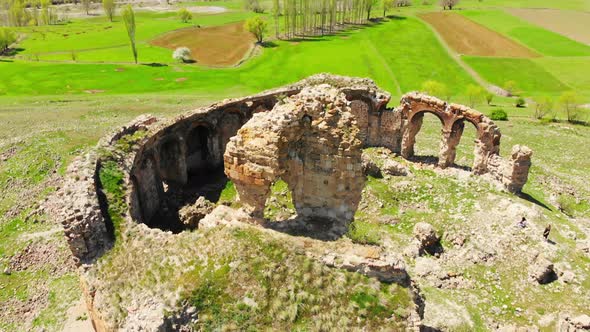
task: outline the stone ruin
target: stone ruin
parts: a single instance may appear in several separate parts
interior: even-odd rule
[[[79,264],[92,264],[112,246],[114,239],[114,228],[108,212],[109,203],[102,191],[99,174],[106,161],[115,159],[122,170],[128,208],[125,222],[180,233],[185,227],[179,212],[202,196],[215,203],[229,179],[234,183],[244,213],[255,219],[261,219],[272,183],[280,179],[287,183],[299,218],[311,224],[333,221],[344,233],[357,208],[365,182],[362,164],[362,148],[383,147],[407,159],[413,158],[416,135],[420,131],[424,114],[430,112],[440,119],[442,126],[438,167],[452,167],[465,124],[470,122],[477,130],[473,173],[501,183],[509,192],[519,193],[527,180],[532,151],[524,146],[515,146],[509,159],[500,156],[500,130],[487,116],[465,106],[447,103],[437,98],[414,92],[404,95],[398,108],[388,108],[390,94],[380,89],[370,80],[320,74],[291,85],[249,97],[226,100],[167,121],[144,116],[99,142],[98,148],[70,164],[64,187],[58,194],[62,196],[63,208],[60,215],[71,251]],[[88,304],[94,322],[100,321],[90,300]],[[121,148],[126,137],[136,137],[125,150]],[[191,220],[192,227],[198,227],[198,221]]]

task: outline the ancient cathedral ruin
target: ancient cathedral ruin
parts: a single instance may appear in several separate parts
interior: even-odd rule
[[[420,131],[424,114],[431,113],[440,119],[441,131],[438,167],[445,168],[454,165],[458,145],[465,125],[474,125],[477,132],[472,173],[490,178],[514,193],[520,192],[527,180],[532,152],[525,146],[514,146],[509,159],[500,156],[500,130],[488,117],[468,107],[448,103],[437,98],[414,92],[404,95],[398,107],[390,108],[390,94],[380,89],[370,80],[320,74],[291,85],[249,97],[228,100],[195,110],[170,120],[161,120],[148,116],[142,117],[101,141],[96,150],[76,160],[70,167],[64,190],[67,194],[62,212],[65,231],[72,253],[80,264],[92,264],[113,246],[113,225],[109,212],[109,202],[101,191],[102,187],[98,175],[107,160],[115,160],[124,172],[125,201],[129,207],[124,220],[131,225],[141,224],[175,233],[184,230],[179,211],[201,196],[214,203],[229,180],[235,185],[242,211],[254,219],[261,219],[272,184],[280,179],[286,182],[291,193],[298,218],[310,223],[322,223],[329,220],[344,228],[354,218],[366,180],[362,163],[363,148],[383,147],[407,159],[413,158],[416,135]],[[101,324],[100,311],[92,308],[92,300],[87,300],[97,326]],[[125,137],[135,137],[124,150],[120,148]]]

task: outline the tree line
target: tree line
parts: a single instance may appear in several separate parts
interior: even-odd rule
[[[274,19],[275,31],[277,38],[285,38],[289,39],[293,38],[322,35],[332,33],[336,30],[345,25],[356,24],[366,24],[370,19],[373,8],[378,4],[379,0],[273,0],[272,14]]]

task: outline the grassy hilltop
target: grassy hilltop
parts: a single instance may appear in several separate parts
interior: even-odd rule
[[[486,330],[486,316],[507,324],[536,325],[546,313],[565,309],[580,313],[589,305],[583,294],[590,292],[590,259],[576,249],[576,242],[590,237],[589,163],[590,127],[579,123],[590,121],[590,108],[580,106],[576,123],[568,123],[559,100],[565,92],[575,91],[578,106],[590,105],[590,30],[574,23],[590,18],[590,0],[551,1],[547,0],[464,0],[451,12],[442,12],[434,0],[429,4],[414,0],[414,6],[390,9],[388,19],[376,20],[383,15],[380,4],[372,10],[373,22],[325,36],[292,41],[275,39],[270,0],[261,2],[268,9],[262,15],[244,10],[240,0],[177,3],[171,11],[137,10],[137,39],[140,64],[135,65],[120,15],[110,23],[98,7],[92,10],[96,17],[73,16],[61,24],[14,28],[21,38],[10,55],[0,57],[0,273],[9,267],[11,274],[0,274],[0,331],[40,330],[59,331],[72,316],[70,310],[82,296],[60,225],[36,211],[45,198],[59,187],[66,168],[73,158],[94,146],[100,137],[144,113],[167,117],[226,98],[242,96],[290,83],[319,72],[371,78],[393,95],[392,108],[403,93],[423,89],[427,80],[443,83],[448,91],[438,97],[469,105],[487,114],[503,108],[509,120],[497,122],[503,134],[501,155],[508,157],[512,144],[524,144],[534,149],[533,166],[523,197],[511,196],[473,178],[443,177],[430,170],[417,170],[412,187],[382,179],[369,179],[353,231],[347,235],[354,242],[380,245],[405,243],[415,222],[429,221],[439,230],[464,228],[474,232],[491,230],[476,225],[484,224],[505,229],[513,221],[497,207],[509,201],[540,213],[535,228],[552,222],[557,245],[549,248],[558,259],[569,263],[577,275],[576,283],[533,286],[518,281],[526,277],[517,253],[510,257],[519,263],[499,262],[488,270],[479,266],[461,267],[464,277],[494,290],[488,302],[472,300],[487,296],[482,289],[448,291],[425,286],[426,296],[442,303],[450,296],[465,304],[471,325],[464,330]],[[223,57],[228,45],[216,40],[193,46],[203,51],[194,64],[181,64],[172,59],[172,49],[156,46],[154,40],[165,39],[186,30],[204,31],[242,22],[257,15],[269,20],[268,47],[254,47],[251,39],[242,40],[247,50],[236,62],[224,67],[206,65],[207,59]],[[440,139],[440,124],[434,116],[427,115],[415,148],[419,156],[436,156]],[[468,90],[479,86],[504,88],[512,80],[516,94],[525,98],[526,107],[515,107],[516,97],[495,96],[488,105],[481,91],[474,97]],[[475,129],[467,125],[456,159],[460,167],[472,165]],[[553,104],[542,119],[535,119],[535,100],[550,98]],[[194,11],[192,21],[182,24],[175,11],[183,6]],[[206,14],[195,7],[224,7],[226,11]],[[491,211],[487,220],[474,208],[483,206]],[[382,216],[398,220],[395,226],[380,223]],[[547,331],[555,329],[554,321],[541,329]],[[516,308],[530,310],[529,316],[521,314]],[[300,263],[290,252],[287,256]]]

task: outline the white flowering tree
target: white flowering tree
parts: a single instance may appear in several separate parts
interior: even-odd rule
[[[190,62],[192,59],[191,50],[187,47],[178,47],[173,53],[173,59],[174,59],[179,62]]]

